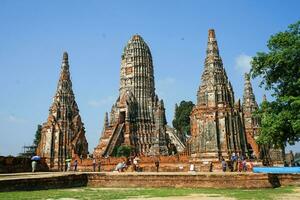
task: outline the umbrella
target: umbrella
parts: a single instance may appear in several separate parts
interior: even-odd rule
[[[31,160],[36,161],[40,160],[42,158],[39,156],[33,156],[31,159]]]
[[[73,159],[67,159],[64,161],[69,162]]]

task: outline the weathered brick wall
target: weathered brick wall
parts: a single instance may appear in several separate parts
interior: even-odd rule
[[[30,172],[32,171],[31,164],[31,160],[30,158],[12,157],[6,157],[0,156],[0,173],[7,173],[26,172]],[[49,170],[47,165],[43,159],[39,161],[38,162],[37,167],[37,171],[47,171]]]
[[[142,170],[143,171],[148,172],[152,171],[156,171],[155,162],[156,159],[159,159],[160,161],[159,171],[165,172],[188,171],[190,163],[189,162],[189,157],[186,155],[178,155],[174,156],[167,156],[151,157],[143,156],[139,157],[140,161],[139,160],[139,165]],[[98,171],[98,169],[99,161],[101,166],[100,171],[113,171],[118,163],[123,162],[123,161],[127,162],[129,167],[126,171],[133,171],[132,167],[130,163],[126,157],[110,157],[106,158],[96,159],[96,171]],[[89,158],[90,159],[83,159],[81,162],[80,158],[76,157],[77,158],[73,158],[72,165],[73,165],[75,159],[79,160],[78,161],[78,171],[93,171],[93,159]]]
[[[197,188],[264,188],[277,187],[279,186],[276,181],[270,182],[268,175],[264,174],[248,174],[228,173],[212,174],[206,173],[202,174],[184,173],[180,173],[176,174],[172,173],[160,174],[150,173],[146,174],[142,173],[121,173],[115,172],[115,174],[88,174],[89,178],[88,186],[97,187],[174,187]]]
[[[48,189],[65,188],[80,187],[87,186],[88,179],[86,174],[63,174],[65,175],[52,176],[54,175],[49,175],[49,177],[38,177],[38,175],[35,176],[37,177],[31,178],[23,178],[3,180],[0,179],[0,192],[6,191],[23,190],[27,191],[28,190],[39,190]]]
[[[101,172],[103,173],[78,173],[74,174],[70,173],[55,173],[44,176],[35,175],[35,177],[6,178],[0,178],[0,191],[29,190],[36,190],[56,188],[83,187],[83,186],[98,187],[119,187],[126,188],[135,187],[144,188],[151,187],[155,188],[166,187],[195,188],[267,188],[291,185],[295,185],[300,186],[300,174],[277,174],[279,175],[244,173],[166,173],[121,173],[115,172],[107,173]]]
[[[190,170],[190,165],[194,163],[195,171],[200,172],[209,172],[210,162],[194,162],[190,161],[188,155],[177,155],[175,156],[169,156],[151,157],[143,156],[139,157],[140,159],[139,165],[141,169],[141,171],[146,172],[152,172],[156,171],[155,161],[157,158],[160,160],[159,171],[162,172],[186,172]],[[128,160],[124,157],[109,157],[107,158],[96,159],[96,171],[98,171],[99,161],[101,166],[99,171],[104,171],[106,172],[113,171],[118,163]],[[78,171],[93,171],[93,159],[85,159],[81,160],[76,158],[78,161]],[[221,162],[215,160],[213,163],[213,169],[212,167],[213,172],[218,172],[222,171]],[[133,169],[129,162],[127,172],[132,172]],[[256,162],[255,165],[260,167],[261,163]],[[253,171],[249,167],[249,171]]]

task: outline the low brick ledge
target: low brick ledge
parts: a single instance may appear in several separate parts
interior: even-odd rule
[[[36,190],[60,188],[85,187],[85,186],[96,187],[118,187],[122,188],[131,187],[139,187],[143,188],[152,187],[166,187],[189,188],[245,188],[249,189],[253,188],[268,188],[292,185],[300,186],[300,174],[267,174],[245,173],[215,172],[211,173],[207,172],[199,172],[195,173],[185,172],[131,172],[122,173],[114,172],[76,172],[78,173],[68,172],[64,173],[59,172],[55,173],[37,173],[7,174],[0,174],[0,191],[31,190]]]

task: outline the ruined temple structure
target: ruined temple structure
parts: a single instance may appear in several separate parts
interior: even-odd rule
[[[111,110],[109,120],[108,119],[108,114],[105,115],[104,128],[98,145],[94,151],[94,157],[109,156],[113,155],[113,152],[120,146],[130,146],[134,153],[140,155],[169,155],[169,139],[166,128],[166,121],[164,104],[163,100],[159,100],[158,96],[155,93],[153,66],[152,58],[150,50],[148,46],[140,35],[134,35],[128,42],[124,49],[121,58],[121,64],[120,81],[119,96]]]
[[[191,158],[200,160],[201,161],[217,161],[223,158],[228,159],[233,152],[243,154],[247,154],[247,141],[244,128],[243,120],[242,107],[239,100],[235,103],[233,88],[228,78],[221,59],[215,35],[215,30],[209,30],[204,71],[202,75],[202,81],[197,94],[197,103],[193,109],[190,116],[191,122],[191,137],[188,142],[189,146],[189,150],[191,154]]]
[[[66,51],[63,55],[63,59],[61,67],[61,71],[56,93],[53,99],[53,103],[49,110],[49,115],[47,121],[42,126],[41,139],[37,149],[37,155],[46,158],[46,161],[50,169],[63,171],[64,169],[66,159],[81,155],[85,158],[88,152],[88,144],[85,135],[84,123],[82,123],[78,108],[72,88],[72,84],[70,76],[68,57]]]
[[[254,116],[254,112],[257,111],[258,107],[250,80],[250,75],[246,72],[244,77],[245,81],[244,86],[243,103],[242,108],[243,108],[244,120],[245,130],[248,144],[252,147],[248,149],[252,150],[254,151],[249,153],[253,153],[256,157],[259,157],[260,153],[259,151],[259,147],[255,140],[256,140],[259,134],[260,128],[260,122],[259,118]]]

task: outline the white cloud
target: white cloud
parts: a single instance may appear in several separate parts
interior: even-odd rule
[[[170,77],[165,77],[167,78],[159,79],[157,82],[156,88],[156,92],[160,97],[161,98],[165,97],[170,90],[170,88],[174,87],[174,86],[176,82],[176,80],[174,78]]]
[[[170,77],[166,77],[166,78],[158,80],[158,86],[163,87],[168,87],[173,85],[176,81],[174,78]]]
[[[7,117],[7,121],[13,123],[22,123],[26,122],[26,120],[15,116],[14,115],[10,115]]]
[[[110,96],[106,97],[102,98],[104,99],[96,100],[90,100],[88,103],[89,106],[94,107],[98,107],[105,106],[109,104],[111,104],[117,99],[113,96]]]
[[[241,71],[245,73],[245,72],[249,72],[251,68],[251,66],[250,62],[252,61],[252,57],[247,55],[243,53],[244,54],[242,54],[237,57],[236,57],[235,61],[236,69]]]

